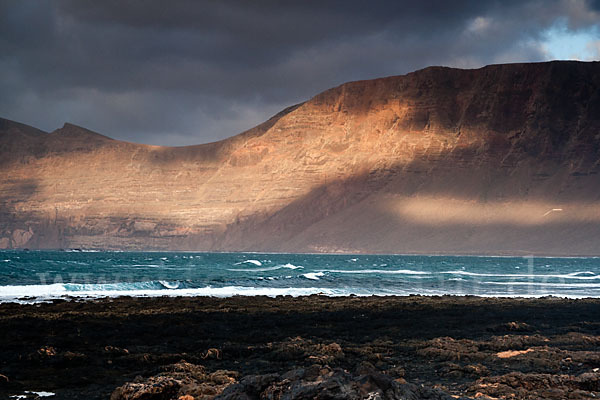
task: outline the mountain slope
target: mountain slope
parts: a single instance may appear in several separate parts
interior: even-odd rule
[[[406,75],[344,84],[288,109],[255,128],[226,140],[206,145],[172,148],[120,142],[69,124],[49,134],[39,133],[32,139],[25,133],[34,128],[13,124],[9,131],[0,124],[0,153],[4,160],[0,165],[0,247],[85,247],[102,248],[208,250],[488,253],[586,255],[600,253],[600,181],[598,177],[600,148],[600,63],[552,62],[548,63],[495,65],[473,70],[432,67]]]

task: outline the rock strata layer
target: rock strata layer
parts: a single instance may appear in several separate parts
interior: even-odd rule
[[[326,91],[301,104],[288,108],[250,131],[216,143],[183,147],[163,147],[121,142],[68,123],[50,134],[9,120],[0,120],[0,248],[73,248],[328,252],[461,253],[598,255],[600,239],[600,152],[600,62],[550,62],[527,64],[494,65],[474,70],[432,67],[401,76],[347,83]]]

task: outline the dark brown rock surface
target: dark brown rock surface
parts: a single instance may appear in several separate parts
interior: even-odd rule
[[[168,400],[249,399],[437,399],[460,398],[483,399],[587,399],[600,397],[600,299],[509,299],[462,297],[353,297],[337,298],[311,296],[297,298],[235,297],[226,299],[206,298],[121,298],[82,302],[57,301],[38,305],[0,304],[0,399],[28,391],[56,392],[56,399]],[[527,331],[514,330],[519,327],[527,327]]]

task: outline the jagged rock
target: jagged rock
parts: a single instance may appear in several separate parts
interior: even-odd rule
[[[490,328],[491,331],[500,332],[510,331],[513,332],[530,332],[534,330],[530,325],[524,322],[512,321]]]
[[[506,399],[516,398],[525,400],[544,399],[585,399],[596,398],[600,396],[600,373],[585,373],[578,376],[566,375],[542,374],[535,373],[527,374],[519,372],[513,372],[506,375],[482,378],[469,388],[471,393],[489,396],[493,398]]]
[[[443,337],[430,340],[427,346],[417,351],[418,354],[424,357],[431,358],[438,360],[445,360],[454,361],[458,360],[471,361],[485,358],[485,354],[481,353],[477,344],[475,341],[466,339],[457,340],[450,337]]]
[[[104,352],[114,356],[124,356],[129,354],[129,350],[113,346],[105,346],[104,348]]]
[[[111,400],[167,400],[185,398],[192,398],[196,400],[206,400],[211,399],[222,392],[224,388],[236,381],[237,373],[229,371],[218,371],[208,374],[202,366],[180,361],[182,362],[165,367],[161,373],[147,379],[138,379],[134,382],[127,383],[116,389],[111,396]]]
[[[495,336],[485,343],[481,345],[481,349],[490,349],[494,351],[501,351],[526,349],[531,346],[542,346],[549,342],[547,338],[540,335],[506,335],[501,337]]]
[[[170,400],[178,397],[177,395],[183,384],[182,381],[164,376],[158,376],[156,377],[152,377],[142,383],[127,383],[114,391],[111,396],[111,400]]]
[[[111,396],[111,400],[171,400],[182,399],[207,400],[211,399],[220,400],[268,399],[289,400],[329,399],[410,400],[430,399],[435,400],[449,400],[455,398],[440,390],[406,383],[403,379],[396,379],[376,371],[373,367],[366,364],[358,369],[367,372],[362,374],[352,374],[340,369],[315,364],[307,368],[297,368],[281,374],[248,375],[236,381],[237,374],[229,371],[217,371],[208,375],[202,366],[181,362],[164,368],[163,372],[147,379],[139,378],[116,389]]]
[[[444,364],[438,371],[442,376],[453,378],[462,378],[466,376],[470,377],[474,377],[478,378],[489,374],[489,371],[487,367],[481,364],[475,364],[461,365],[449,362]]]
[[[374,371],[361,375],[353,375],[341,369],[324,368],[320,366],[315,366],[311,368],[292,370],[281,376],[275,374],[246,377],[236,384],[230,386],[215,400],[268,399],[293,400],[329,399],[334,400],[358,399],[381,400],[408,400],[431,399],[448,400],[456,398],[440,390],[399,382],[389,376]]]

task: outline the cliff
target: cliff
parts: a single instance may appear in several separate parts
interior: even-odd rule
[[[263,124],[224,141],[197,146],[163,147],[121,142],[70,124],[50,133],[2,119],[0,125],[0,248],[78,248],[323,252],[446,253],[600,255],[600,62],[550,62],[527,64],[493,65],[474,70],[432,67],[401,76],[347,83],[326,91],[301,104],[286,109]]]

